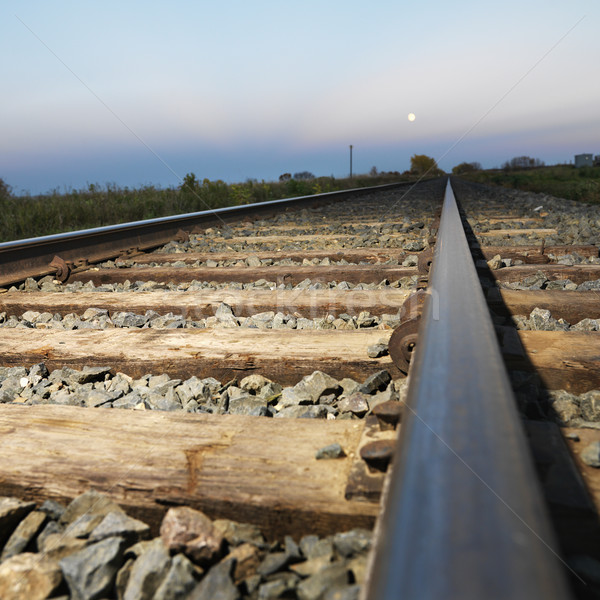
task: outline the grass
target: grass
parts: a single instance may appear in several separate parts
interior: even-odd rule
[[[519,170],[489,170],[466,173],[460,176],[467,180],[485,184],[497,185],[526,191],[546,193],[553,196],[593,204],[600,204],[600,167],[588,167],[576,168],[570,165],[557,165],[553,166]]]
[[[37,196],[13,196],[9,189],[0,179],[0,242],[27,238],[165,216],[278,199],[410,180],[410,176],[397,173],[373,175],[359,175],[349,179],[338,179],[331,177],[321,177],[308,180],[291,179],[284,182],[270,182],[250,180],[244,183],[232,184],[205,179],[201,182],[192,174],[187,174],[181,187],[164,189],[151,186],[146,186],[138,189],[120,188],[115,185],[102,186],[91,184],[88,188],[61,193],[57,191]]]
[[[146,186],[137,189],[121,188],[110,184],[103,186],[92,184],[85,189],[61,193],[57,191],[37,196],[15,196],[10,193],[10,189],[0,178],[0,242],[52,234],[165,216],[278,199],[418,179],[414,174],[383,173],[374,175],[358,175],[351,179],[338,179],[331,177],[321,177],[310,179],[291,179],[281,182],[270,182],[250,180],[243,183],[227,184],[222,181],[199,180],[192,174],[188,174],[179,188],[161,188]],[[577,168],[567,165],[552,166],[518,170],[479,170],[462,174],[462,178],[470,181],[542,193],[592,204],[600,204],[600,167]]]

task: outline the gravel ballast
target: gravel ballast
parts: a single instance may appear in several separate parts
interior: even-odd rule
[[[391,400],[403,401],[407,388],[407,379],[392,381],[387,371],[382,371],[361,382],[346,378],[339,381],[318,370],[306,376],[295,385],[285,387],[258,374],[250,375],[238,381],[221,382],[211,377],[200,379],[194,376],[186,380],[173,379],[166,375],[146,375],[137,380],[108,367],[85,367],[82,371],[65,367],[51,372],[41,363],[30,367],[0,367],[0,403],[12,403],[24,405],[55,404],[94,408],[115,408],[141,410],[181,411],[191,413],[232,414],[281,418],[286,417],[337,419],[359,419],[380,403]],[[350,397],[356,400],[359,396],[366,410],[354,408],[356,404],[346,402]]]
[[[151,537],[150,527],[141,521],[130,517],[109,498],[93,490],[88,490],[66,506],[49,500],[40,505],[9,497],[0,497],[0,525],[4,535],[0,542],[0,598],[7,600],[83,599],[170,600],[260,599],[290,597],[306,600],[321,598],[325,600],[357,600],[367,567],[367,555],[371,545],[371,531],[356,529],[322,537],[307,535],[298,540],[287,537],[281,540],[266,541],[257,526],[223,519],[213,520],[200,511],[187,507],[171,507],[162,519],[159,537]]]

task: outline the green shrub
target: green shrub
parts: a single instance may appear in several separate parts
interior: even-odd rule
[[[577,169],[569,165],[555,165],[555,166],[531,168],[507,171],[492,170],[467,173],[461,175],[464,179],[480,183],[489,184],[518,189],[525,191],[546,193],[554,196],[594,204],[600,203],[600,167],[585,167]]]
[[[178,214],[216,209],[231,205],[251,203],[366,186],[372,186],[401,181],[415,180],[416,176],[393,173],[379,173],[375,176],[362,175],[349,179],[336,179],[332,177],[322,177],[311,179],[289,179],[285,176],[276,182],[249,180],[243,183],[229,185],[221,180],[211,181],[205,177],[201,182],[194,173],[187,173],[179,187],[163,189],[152,186],[144,186],[137,189],[121,188],[113,184],[89,184],[85,189],[62,192],[58,190],[35,196],[28,195],[14,196],[10,187],[0,178],[0,242],[39,236]]]

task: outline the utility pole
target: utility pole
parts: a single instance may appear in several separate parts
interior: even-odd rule
[[[349,146],[350,150],[350,179],[352,179],[352,155],[353,145],[351,145]]]

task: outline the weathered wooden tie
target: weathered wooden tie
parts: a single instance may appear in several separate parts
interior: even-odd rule
[[[553,317],[557,319],[561,318],[573,325],[586,318],[595,319],[600,318],[600,304],[597,293],[556,290],[514,290],[491,288],[487,294],[488,305],[496,312],[504,314],[506,310],[512,315],[523,315],[528,316],[535,307],[550,310]]]
[[[121,329],[64,331],[25,329],[5,329],[0,340],[0,366],[17,366],[44,362],[50,370],[63,367],[110,366],[135,378],[154,371],[180,378],[213,376],[223,382],[257,372],[285,385],[294,385],[307,373],[320,369],[337,378],[351,377],[359,381],[382,369],[387,369],[394,378],[404,377],[388,357],[373,359],[367,357],[367,347],[389,337],[391,330],[366,329],[350,331],[339,330],[260,330],[235,327],[231,329],[218,328],[161,330],[155,329]],[[511,334],[504,342],[503,354],[510,368],[537,371],[547,389],[565,389],[578,393],[600,387],[600,335],[592,332],[519,331],[508,329]]]
[[[419,252],[409,251],[398,248],[332,248],[315,250],[287,250],[247,252],[196,252],[174,253],[132,253],[123,256],[122,260],[129,260],[134,263],[148,263],[152,262],[161,263],[181,261],[189,264],[197,261],[204,262],[211,260],[218,262],[231,260],[242,261],[251,256],[263,260],[267,259],[276,260],[288,259],[301,262],[305,259],[323,259],[328,258],[333,261],[345,260],[349,262],[385,262],[391,259],[403,259],[409,255],[418,255]],[[539,245],[501,246],[482,246],[481,250],[487,260],[498,254],[505,258],[530,257],[541,256],[543,248]],[[543,250],[546,257],[551,254],[555,256],[560,256],[574,252],[584,257],[598,257],[598,246],[584,245],[563,246],[546,246]]]
[[[331,281],[355,283],[379,283],[384,280],[392,281],[418,274],[416,267],[408,267],[373,265],[355,265],[351,267],[335,265],[326,268],[315,266],[272,266],[251,268],[243,267],[212,268],[208,267],[191,267],[171,268],[161,267],[147,268],[143,267],[121,268],[95,268],[75,273],[69,278],[69,282],[80,281],[84,282],[93,281],[95,285],[123,282],[127,280],[133,282],[137,281],[174,282],[208,281],[213,282],[253,282],[262,279],[280,284],[288,284],[295,285],[308,278],[313,282],[327,283]]]
[[[503,348],[504,360],[509,368],[518,370],[535,371],[540,377],[545,389],[563,389],[577,394],[600,388],[600,334],[596,332],[532,331],[518,331],[518,337],[523,348],[524,354],[513,346]]]
[[[541,236],[552,235],[557,235],[557,229],[553,228],[524,228],[522,229],[494,229],[483,232],[475,230],[474,232],[477,236],[488,237],[513,237],[523,235],[537,235]]]
[[[382,330],[358,330],[354,331],[330,330],[260,330],[237,327],[233,329],[126,329],[59,331],[24,329],[5,329],[0,339],[0,366],[32,365],[43,361],[50,370],[64,366],[79,368],[86,366],[110,366],[133,377],[139,377],[148,373],[166,373],[173,377],[186,379],[194,375],[201,377],[214,377],[222,381],[257,373],[286,385],[294,385],[305,375],[316,370],[324,371],[336,378],[351,377],[361,381],[378,370],[386,369],[395,377],[402,376],[388,357],[372,359],[367,356],[367,347],[389,336],[390,332]]]
[[[179,292],[163,291],[114,293],[110,292],[41,293],[28,294],[20,292],[10,292],[0,295],[0,312],[19,316],[27,311],[58,313],[62,315],[70,313],[82,314],[89,307],[107,309],[111,315],[117,311],[127,311],[142,315],[150,309],[162,314],[170,312],[191,319],[211,317],[222,302],[231,306],[235,315],[241,317],[267,311],[298,313],[307,318],[315,318],[346,313],[352,316],[364,311],[379,315],[383,313],[394,314],[411,292],[390,288],[378,290],[340,290],[334,289],[312,290],[241,290],[229,289],[194,292]]]
[[[577,284],[581,284],[585,281],[595,280],[600,278],[600,265],[577,265],[573,266],[560,264],[550,264],[537,264],[513,266],[499,269],[491,272],[496,281],[503,282],[517,282],[533,275],[540,271],[550,280],[555,280],[568,279]]]
[[[32,406],[0,405],[0,437],[2,441],[2,459],[0,466],[1,493],[40,502],[50,499],[67,502],[91,487],[110,496],[131,514],[151,524],[156,533],[165,510],[170,506],[183,504],[203,511],[213,518],[225,518],[258,524],[267,536],[281,538],[287,534],[299,537],[308,533],[323,535],[356,527],[371,527],[379,509],[377,500],[346,500],[345,495],[350,471],[355,462],[363,429],[363,422],[292,419],[273,419],[227,415],[218,416],[151,411],[146,412],[115,409],[92,409],[64,406]],[[319,449],[336,442],[344,449],[347,457],[318,461],[314,456]]]

